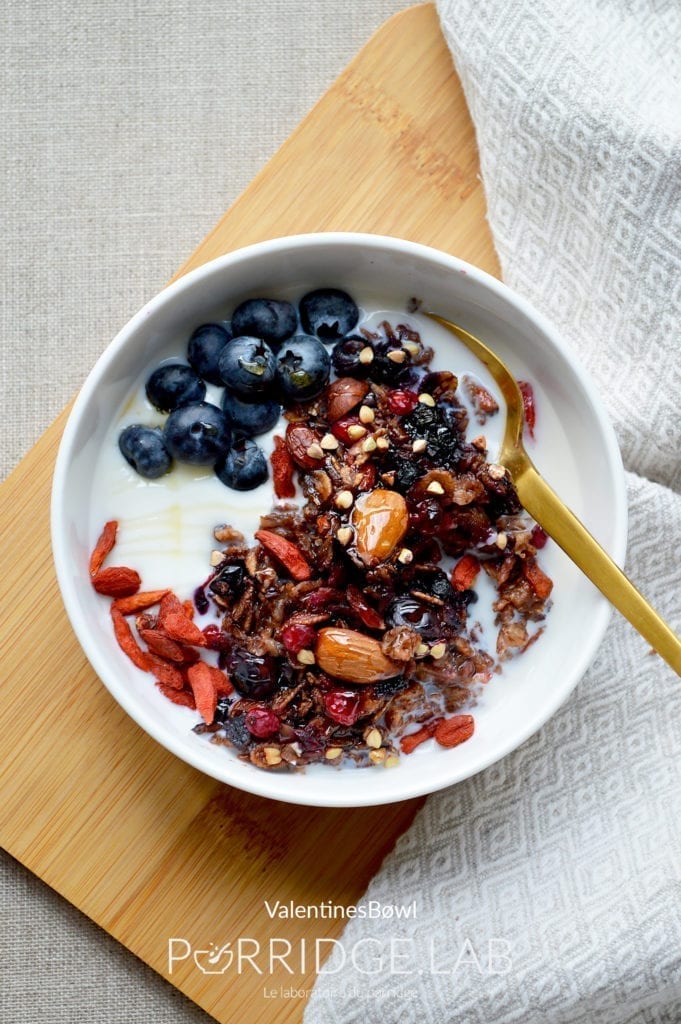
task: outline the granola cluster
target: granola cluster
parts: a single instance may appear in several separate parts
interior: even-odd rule
[[[288,408],[285,434],[276,438],[271,460],[277,503],[263,518],[253,546],[232,526],[218,527],[215,536],[223,546],[212,554],[213,574],[194,597],[200,612],[214,604],[221,610],[221,624],[203,630],[235,692],[218,698],[213,718],[195,728],[263,769],[296,768],[314,762],[391,766],[429,737],[450,748],[473,735],[475,695],[502,660],[523,651],[540,636],[552,584],[537,562],[537,551],[547,539],[522,510],[506,469],[488,461],[484,435],[467,442],[468,414],[457,393],[455,374],[428,370],[432,353],[410,326],[383,324],[377,332],[364,332],[353,352],[355,373],[332,381],[317,398]],[[484,649],[473,609],[478,596],[472,587],[479,572],[486,573],[496,586],[496,657]],[[498,410],[492,395],[470,379],[464,385],[480,422]]]

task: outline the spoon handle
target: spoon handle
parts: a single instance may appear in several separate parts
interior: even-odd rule
[[[568,556],[677,673],[681,676],[681,641],[641,594],[574,514],[566,507],[528,459],[527,463],[517,468],[513,475],[514,483],[521,503],[548,535],[553,538]]]

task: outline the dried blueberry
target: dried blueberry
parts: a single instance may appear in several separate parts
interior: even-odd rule
[[[232,600],[240,594],[245,574],[245,564],[241,559],[222,564],[219,568],[217,573],[208,584],[210,591],[224,599]]]
[[[364,363],[360,361],[359,356],[360,352],[367,348],[369,344],[364,337],[357,335],[351,335],[336,342],[331,353],[332,363],[339,377],[350,376],[360,379],[366,378],[370,370],[370,363]]]
[[[390,604],[385,614],[386,621],[393,627],[404,626],[416,631],[426,638],[432,638],[438,635],[439,629],[435,614],[426,606],[411,596],[405,596],[396,599]]]

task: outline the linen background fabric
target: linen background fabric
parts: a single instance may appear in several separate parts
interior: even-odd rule
[[[296,0],[99,0],[5,0],[0,6],[0,160],[2,291],[0,305],[0,380],[2,391],[0,474],[4,477],[78,389],[100,352],[128,318],[161,288],[371,34],[388,16],[409,5],[409,0],[316,0],[311,4]],[[87,1022],[94,1024],[170,1024],[209,1021],[207,1016],[9,857],[0,858],[0,1024]]]
[[[418,901],[417,922],[350,922],[342,939],[348,950],[357,939],[371,937],[386,958],[390,937],[411,939],[419,976],[360,975],[350,966],[317,981],[305,1022],[376,1020],[460,1024],[582,1024],[670,1024],[681,1020],[681,923],[678,910],[681,854],[681,692],[678,679],[618,615],[592,667],[564,708],[521,749],[476,777],[432,797],[372,882],[366,897],[388,903]],[[439,12],[477,131],[489,218],[505,281],[528,298],[555,323],[595,378],[614,423],[626,465],[630,508],[629,573],[678,631],[681,626],[679,587],[681,539],[681,375],[681,8],[674,2],[647,0],[571,0],[560,4],[529,0],[440,0]],[[507,942],[511,970],[495,975],[486,970],[487,942]],[[432,975],[417,956],[433,940],[439,953],[435,966],[470,960],[450,976]],[[334,954],[328,970],[340,969],[340,953]],[[468,938],[482,968],[464,948]]]

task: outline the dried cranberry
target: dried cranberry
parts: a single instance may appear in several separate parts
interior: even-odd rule
[[[323,696],[326,712],[329,717],[340,724],[349,726],[354,724],[359,716],[360,706],[360,697],[356,692],[336,689],[325,692]]]
[[[308,611],[315,613],[328,610],[332,606],[336,605],[343,600],[343,596],[340,591],[332,587],[326,587],[322,586],[316,590],[302,596],[300,600],[301,605]]]
[[[541,526],[535,525],[531,533],[531,541],[534,547],[538,550],[540,550],[544,548],[548,540],[548,536]]]
[[[205,626],[202,632],[207,642],[207,647],[212,650],[219,651],[225,651],[229,649],[230,643],[228,636],[215,624],[210,624]]]
[[[207,597],[206,596],[204,588],[201,586],[195,589],[193,597],[194,604],[198,613],[201,615],[205,614],[209,609],[210,605]]]
[[[401,389],[388,391],[386,398],[389,410],[396,415],[403,415],[412,411],[418,403],[418,395],[414,392]]]
[[[227,666],[231,680],[236,689],[243,695],[257,700],[271,695],[277,687],[277,674],[275,660],[268,655],[260,656],[255,655],[244,649],[236,649],[231,652],[227,662]]]
[[[350,447],[356,443],[360,438],[352,438],[347,431],[352,427],[362,426],[358,416],[344,416],[334,422],[331,428],[333,435],[344,444]],[[362,429],[366,434],[366,428]]]
[[[442,506],[435,498],[425,498],[410,506],[409,521],[410,528],[414,529],[423,534],[430,535],[436,532],[441,524],[443,516]]]
[[[282,630],[281,639],[288,654],[294,657],[302,650],[313,646],[316,638],[316,632],[312,626],[303,624],[291,623]]]
[[[278,733],[280,726],[280,719],[270,708],[262,707],[251,708],[246,714],[245,723],[247,728],[253,736],[260,739],[264,739],[272,736]]]
[[[346,592],[348,603],[360,620],[364,626],[370,629],[377,630],[385,629],[385,624],[379,613],[369,605],[359,588],[353,585],[349,585]]]
[[[301,746],[302,752],[305,756],[312,757],[317,755],[321,755],[325,747],[324,739],[317,728],[309,722],[304,727],[296,730],[296,737]]]
[[[530,437],[534,440],[534,429],[536,421],[536,409],[534,392],[531,383],[524,381],[518,381],[518,386],[522,397],[525,421]]]

